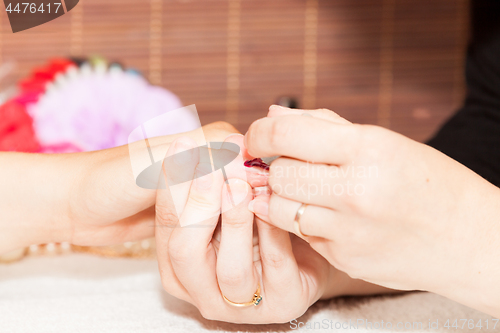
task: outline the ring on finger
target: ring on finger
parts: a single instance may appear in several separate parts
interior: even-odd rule
[[[236,307],[242,307],[255,306],[259,305],[263,298],[262,297],[260,294],[260,285],[259,283],[256,292],[254,293],[252,301],[244,303],[238,303],[230,301],[226,296],[222,295],[224,300],[229,304]]]
[[[303,238],[310,237],[307,235],[302,233],[300,227],[300,220],[306,209],[308,205],[304,203],[299,207],[294,220],[294,228],[296,233],[299,237]]]

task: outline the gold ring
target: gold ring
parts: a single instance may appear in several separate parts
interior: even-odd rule
[[[309,236],[302,233],[300,229],[300,219],[304,213],[306,208],[308,205],[304,203],[299,207],[294,220],[294,228],[296,233],[299,237],[304,238],[309,237]]]
[[[239,303],[233,302],[228,299],[223,295],[222,295],[224,300],[229,304],[236,307],[242,307],[255,306],[259,305],[262,300],[262,296],[260,294],[260,285],[259,283],[256,291],[254,294],[252,301],[244,303]]]

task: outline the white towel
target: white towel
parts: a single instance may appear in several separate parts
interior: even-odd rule
[[[0,266],[0,332],[26,332],[49,333],[88,332],[96,333],[157,332],[276,332],[290,331],[313,332],[393,332],[397,331],[412,332],[500,332],[500,323],[493,329],[493,318],[439,296],[428,293],[412,293],[404,295],[360,298],[342,298],[316,304],[295,322],[277,325],[240,325],[204,320],[194,306],[169,296],[162,290],[156,261],[152,260],[110,259],[80,254],[71,254],[55,257],[30,257],[16,263]],[[438,329],[429,329],[429,322],[438,324]],[[459,329],[451,327],[456,318]],[[467,319],[463,329],[461,319]],[[476,326],[481,319],[482,329]],[[473,322],[475,327],[469,329],[468,325]],[[444,327],[448,319],[450,328]],[[490,327],[486,330],[486,319]],[[387,326],[390,321],[392,329]]]

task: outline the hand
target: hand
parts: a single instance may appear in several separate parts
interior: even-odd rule
[[[0,153],[0,160],[0,254],[32,244],[67,241],[73,244],[95,246],[110,245],[152,237],[154,233],[154,207],[157,191],[144,189],[137,186],[132,172],[128,145],[95,152],[72,154],[36,154]],[[237,133],[235,128],[225,122],[217,122],[203,127],[204,133],[208,141],[222,141],[232,133]],[[150,140],[153,149],[168,146],[178,135],[154,138]]]
[[[433,291],[487,312],[499,314],[500,287],[491,281],[498,281],[498,246],[500,203],[499,189],[459,163],[432,148],[380,127],[352,124],[329,110],[308,111],[287,109],[274,106],[270,110],[268,118],[257,120],[250,128],[244,140],[250,155],[261,157],[280,155],[285,156],[271,163],[269,182],[273,192],[269,200],[256,200],[251,205],[258,216],[287,231],[295,232],[293,221],[302,202],[308,205],[300,221],[300,229],[307,241],[333,265],[351,276],[391,288],[410,290],[415,289]],[[303,117],[304,112],[313,117]]]
[[[331,296],[336,292],[335,288],[342,286],[344,274],[337,271],[305,242],[294,236],[290,238],[289,233],[257,219],[254,227],[254,215],[246,208],[253,197],[251,186],[241,179],[231,178],[235,167],[228,166],[229,185],[225,184],[220,173],[213,173],[176,186],[176,197],[172,198],[168,190],[158,190],[156,206],[157,213],[156,230],[157,251],[162,282],[166,291],[176,297],[194,304],[205,318],[238,323],[270,323],[287,322],[303,314],[309,306],[324,295]],[[234,302],[241,303],[249,302],[259,285],[263,299],[259,305],[245,308],[237,308],[225,302],[222,295]],[[205,167],[194,155],[191,160],[179,165],[179,171],[194,175]],[[168,156],[193,148],[196,144],[185,137],[177,140],[169,149]],[[220,237],[214,236],[221,207],[226,211],[222,214]],[[179,172],[164,169],[165,178]],[[251,182],[255,187],[264,184],[254,178]],[[253,237],[255,225],[258,231],[258,243]],[[232,137],[228,139],[242,143],[242,137]],[[329,282],[336,281],[337,286]],[[191,224],[192,220],[199,223]]]
[[[83,176],[73,192],[71,215],[77,217],[72,219],[72,243],[82,245],[104,245],[142,239],[154,236],[154,223],[156,191],[138,187],[132,174],[128,146],[124,146],[99,152],[89,160],[82,172]],[[229,134],[238,133],[234,127],[227,123],[217,122],[202,127],[207,141],[223,141]],[[153,150],[172,143],[175,139],[185,134],[154,138],[149,140]]]

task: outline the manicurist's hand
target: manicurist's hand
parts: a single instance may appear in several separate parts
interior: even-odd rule
[[[128,145],[116,148],[86,153],[50,155],[44,154],[0,153],[0,254],[32,244],[67,241],[79,245],[110,245],[154,236],[154,228],[156,191],[137,187],[132,171]],[[203,131],[208,141],[222,141],[229,135],[237,132],[230,124],[218,122],[203,127]],[[150,140],[151,148],[165,150],[178,135],[155,138]]]
[[[179,162],[178,169],[175,165],[164,166],[165,178],[175,183],[176,176],[184,179],[190,174],[194,180],[175,185],[175,190],[165,189],[158,190],[156,205],[157,214],[156,227],[156,237],[159,266],[164,288],[169,293],[196,306],[205,318],[238,323],[270,323],[287,322],[303,314],[309,306],[322,297],[333,297],[344,286],[346,275],[336,270],[304,241],[259,219],[254,219],[254,214],[248,210],[248,205],[254,196],[251,186],[243,179],[231,177],[239,175],[230,164],[226,169],[230,183],[225,183],[220,172],[206,174],[205,170],[210,167],[199,162],[199,157],[195,153]],[[167,157],[195,148],[195,143],[187,138],[180,138],[170,147]],[[258,291],[262,299],[254,301],[254,294]],[[229,137],[236,142],[242,142],[242,137]],[[238,307],[234,304],[251,303],[244,307]],[[222,207],[221,219],[219,213]]]
[[[500,316],[500,286],[497,282],[500,278],[500,190],[464,166],[430,147],[388,130],[375,126],[352,124],[329,110],[303,111],[272,106],[268,117],[254,122],[244,138],[249,154],[260,157],[283,155],[271,164],[269,180],[273,192],[269,199],[258,198],[250,205],[257,215],[284,230],[296,233],[308,242],[334,266],[354,277],[387,287],[405,290],[426,290],[435,292],[494,315]],[[293,223],[297,216],[299,224]]]

